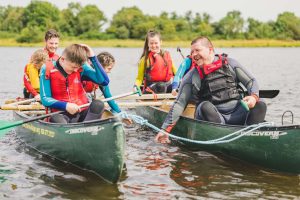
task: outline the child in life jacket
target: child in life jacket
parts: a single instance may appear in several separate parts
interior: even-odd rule
[[[135,86],[141,87],[143,83],[143,93],[150,93],[148,92],[157,93],[162,93],[171,92],[171,86],[174,75],[177,70],[172,61],[170,53],[168,51],[161,49],[161,37],[160,33],[156,31],[150,30],[147,34],[145,40],[143,52],[140,59],[138,66],[138,74],[135,82]]]
[[[38,102],[40,99],[40,88],[39,75],[40,69],[45,62],[47,61],[48,57],[48,55],[46,51],[42,49],[40,49],[35,51],[31,57],[30,62],[25,66],[24,71],[23,80],[24,86],[23,95],[24,93],[24,98],[35,98]]]
[[[85,90],[88,94],[88,98],[91,99],[95,99],[96,97],[96,90],[99,88],[105,98],[109,98],[112,97],[109,86],[100,86],[96,84],[91,81],[87,81],[86,80],[82,81]],[[97,58],[99,62],[102,66],[107,74],[110,73],[115,64],[115,58],[108,52],[102,52],[97,55]],[[115,113],[120,113],[121,111],[119,107],[115,101],[113,100],[111,100],[107,102],[111,108],[111,111]]]
[[[61,114],[57,114],[50,117],[49,121],[55,123],[72,123],[100,119],[104,110],[104,103],[99,100],[94,100],[87,105],[89,101],[83,88],[82,79],[84,77],[99,85],[105,86],[109,84],[109,79],[101,65],[98,61],[92,49],[85,44],[72,44],[65,48],[59,60],[55,62],[47,62],[41,69],[40,77],[41,97],[42,104],[53,112],[58,110],[65,111]],[[88,58],[94,67],[92,67],[88,64],[87,60]]]

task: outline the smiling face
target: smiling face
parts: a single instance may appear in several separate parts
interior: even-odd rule
[[[159,36],[157,35],[152,36],[154,37],[148,37],[148,43],[149,51],[153,52],[154,53],[159,53],[161,49],[161,40]]]
[[[193,44],[192,43],[191,50],[191,55],[194,62],[199,66],[207,64],[211,64],[213,61],[214,56],[214,52],[213,48],[206,45],[203,45],[203,42],[200,40],[198,40],[198,41]]]
[[[59,43],[59,38],[55,37],[51,38],[45,41],[46,47],[45,47],[47,51],[51,53],[55,53],[58,47]]]

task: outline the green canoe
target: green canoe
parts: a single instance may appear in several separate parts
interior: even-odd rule
[[[295,173],[300,173],[300,125],[290,125],[288,126],[274,126],[262,127],[238,139],[228,143],[216,144],[196,144],[188,141],[186,142],[181,142],[187,147],[196,150],[204,150],[212,153],[216,152],[220,153],[262,166],[279,171]],[[216,139],[245,128],[242,126],[224,125],[193,119],[193,108],[189,111],[185,111],[174,128],[171,133],[177,136],[194,140],[206,141]],[[136,107],[136,113],[147,119],[151,123],[160,128],[167,114],[169,106],[165,106],[159,107],[148,106],[148,107]]]
[[[110,117],[107,111],[105,119],[89,121],[88,122],[65,124],[56,124],[43,121],[36,121],[24,124],[21,126],[16,127],[17,136],[29,146],[47,155],[72,164],[82,169],[88,170],[103,178],[105,180],[111,183],[115,183],[119,180],[124,164],[125,138],[125,132],[122,124],[118,118],[111,116]],[[29,119],[27,115],[21,112],[14,112],[14,120],[22,120]]]

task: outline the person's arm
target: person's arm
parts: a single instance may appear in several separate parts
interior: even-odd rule
[[[45,78],[46,66],[47,65],[43,65],[41,69],[40,78],[40,93],[42,104],[46,107],[52,108],[60,110],[66,111],[67,107],[67,102],[65,102],[59,101],[53,98],[52,97],[50,82],[50,80]]]
[[[191,59],[189,58],[185,58],[181,64],[180,65],[174,77],[172,85],[172,90],[176,90],[178,88],[179,84],[180,81],[186,72],[190,69],[191,63]]]
[[[83,70],[81,76],[85,76],[86,77],[95,83],[99,85],[106,86],[109,84],[109,79],[106,73],[96,57],[97,56],[92,56],[94,57],[89,57],[90,61],[91,61],[94,68],[90,66],[90,65],[86,63],[82,65]]]
[[[24,70],[24,74],[23,79],[24,86],[29,93],[30,93],[34,96],[38,95],[38,91],[35,90],[30,81],[30,78],[27,73],[29,72],[26,72],[30,69],[28,69],[29,65],[26,65]]]
[[[259,101],[259,88],[258,83],[255,77],[243,67],[240,63],[233,59],[232,58],[228,58],[228,64],[232,67],[236,74],[236,77],[237,81],[241,83],[246,89],[247,87],[247,92],[248,96],[244,97],[244,99],[243,99],[247,104],[249,108],[253,108],[258,101]]]
[[[99,88],[101,89],[101,90],[105,98],[109,98],[112,97],[109,87],[110,86],[104,86]],[[114,111],[118,113],[122,112],[121,111],[119,107],[115,101],[113,100],[111,100],[107,102],[112,109]]]
[[[139,62],[138,67],[138,72],[135,83],[136,86],[139,87],[142,85],[144,79],[145,69],[144,61],[144,57],[142,57]]]

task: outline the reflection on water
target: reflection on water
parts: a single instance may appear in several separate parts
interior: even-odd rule
[[[176,144],[166,145],[157,144],[153,141],[154,133],[150,130],[138,126],[126,129],[126,162],[121,179],[116,185],[108,184],[91,173],[80,170],[66,163],[62,163],[40,154],[30,149],[18,140],[14,132],[7,134],[0,142],[0,199],[260,199],[295,199],[300,198],[300,175],[289,174],[276,172],[231,158],[200,151],[190,151]],[[300,122],[300,105],[298,101],[300,97],[300,80],[298,76],[300,70],[298,66],[300,62],[299,48],[269,48],[233,49],[220,49],[236,58],[252,72],[256,75],[262,89],[280,89],[280,94],[275,99],[266,99],[268,107],[268,120],[281,124],[282,113],[287,110],[293,111],[295,124]],[[1,104],[6,99],[15,97],[21,94],[22,88],[22,74],[23,68],[34,48],[0,48],[1,60],[0,73],[2,77],[0,90]],[[96,49],[96,53],[104,50],[109,51],[116,57],[117,63],[114,71],[110,74],[112,93],[117,94],[126,92],[131,90],[137,70],[136,65],[141,49],[107,48],[105,49]],[[7,120],[12,118],[10,111],[0,111],[0,120]],[[181,56],[176,54],[176,49],[169,49],[176,64],[180,64]],[[285,123],[291,123],[291,117],[287,113]],[[187,48],[181,51],[188,53]]]

